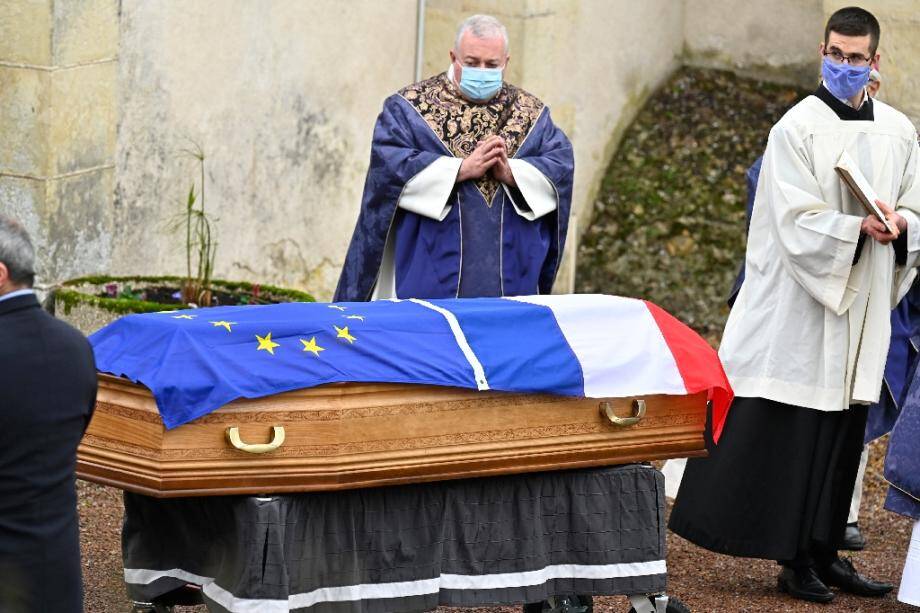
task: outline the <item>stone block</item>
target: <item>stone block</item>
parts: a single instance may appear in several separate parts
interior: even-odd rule
[[[49,174],[54,176],[114,163],[114,157],[117,128],[116,89],[117,65],[114,61],[71,68],[56,71],[52,77],[52,112],[48,135],[49,157]]]
[[[52,45],[54,65],[63,66],[114,58],[117,54],[119,29],[118,22],[118,0],[56,0],[54,4]]]
[[[45,280],[57,282],[78,276],[103,273],[109,270],[114,229],[113,225],[114,169],[104,169],[48,181],[48,189],[43,213],[46,245],[40,254],[39,263]],[[136,249],[144,249],[145,245],[139,244]]]
[[[2,144],[0,148],[0,173],[9,173],[39,177],[45,176],[46,168],[48,107],[51,73],[46,71],[16,67],[0,66],[0,132]]]
[[[52,62],[52,0],[0,0],[0,61],[43,66],[49,66]]]
[[[44,207],[45,195],[45,185],[44,181],[7,176],[0,176],[0,214],[12,217],[23,225],[36,243],[39,235],[41,224],[40,214]]]

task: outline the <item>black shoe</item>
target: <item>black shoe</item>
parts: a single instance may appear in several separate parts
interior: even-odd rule
[[[809,567],[794,569],[790,567],[784,567],[778,578],[778,590],[798,599],[821,603],[829,603],[835,596],[821,580],[813,568]]]
[[[859,530],[858,524],[854,522],[846,525],[841,548],[846,550],[855,551],[860,551],[864,549],[866,545],[866,540]]]
[[[867,597],[881,597],[891,592],[894,586],[890,584],[874,581],[859,574],[849,559],[839,559],[818,571],[818,576],[826,585],[840,588],[844,592]]]

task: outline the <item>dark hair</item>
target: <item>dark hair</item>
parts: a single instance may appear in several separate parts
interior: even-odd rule
[[[834,32],[846,36],[870,36],[870,55],[874,56],[879,46],[880,34],[880,26],[878,21],[870,12],[858,7],[845,7],[832,14],[826,25],[824,39],[825,45],[827,45],[830,33]]]

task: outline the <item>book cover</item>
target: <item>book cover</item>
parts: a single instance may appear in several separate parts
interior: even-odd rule
[[[855,162],[845,150],[841,155],[835,167],[836,172],[853,196],[861,203],[867,214],[874,215],[884,224],[889,233],[894,233],[894,229],[876,203],[878,196]]]

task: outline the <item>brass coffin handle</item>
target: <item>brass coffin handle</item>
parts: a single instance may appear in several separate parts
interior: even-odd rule
[[[283,426],[273,426],[273,438],[269,443],[259,444],[250,444],[244,443],[241,439],[238,427],[229,427],[226,432],[228,438],[233,447],[244,452],[255,454],[262,454],[274,451],[282,445],[285,439],[285,431]]]
[[[632,403],[633,412],[633,416],[622,418],[614,414],[612,404],[607,401],[601,402],[599,406],[601,414],[606,416],[610,423],[619,427],[626,427],[636,425],[645,416],[646,410],[646,404],[645,400],[639,399],[634,399]]]

